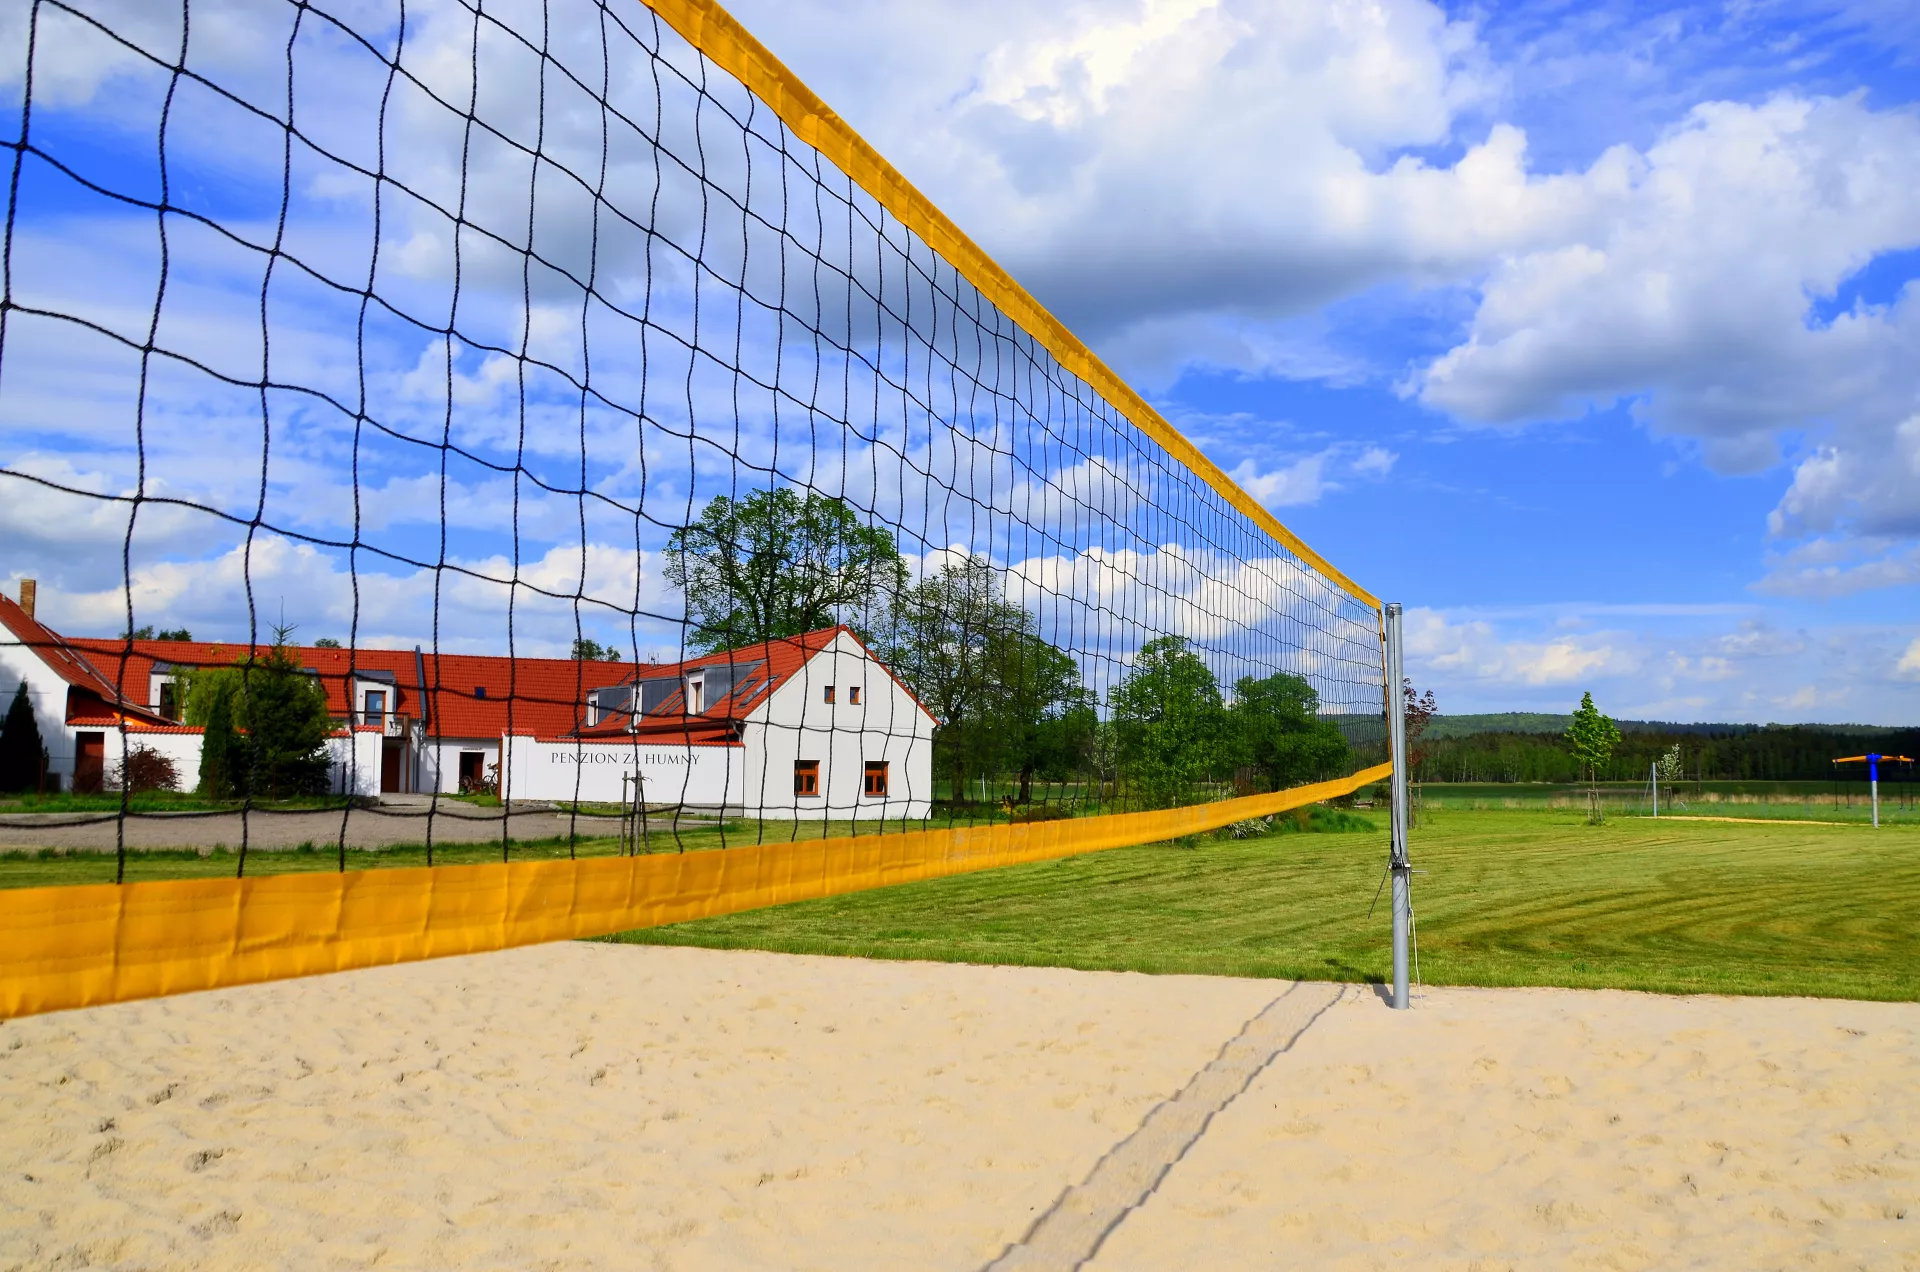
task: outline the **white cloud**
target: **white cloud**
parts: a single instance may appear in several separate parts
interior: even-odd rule
[[[1411,379],[1423,402],[1472,422],[1517,424],[1630,401],[1657,432],[1690,438],[1720,471],[1754,471],[1779,461],[1783,439],[1815,438],[1775,516],[1775,534],[1920,535],[1920,485],[1906,465],[1920,450],[1920,427],[1903,432],[1920,388],[1920,300],[1910,295],[1815,320],[1853,276],[1882,254],[1920,244],[1920,118],[1910,108],[1874,109],[1862,95],[1686,103],[1652,146],[1613,145],[1584,167],[1548,172],[1529,160],[1525,132],[1499,119],[1506,68],[1493,65],[1473,23],[1414,0],[1369,5],[1241,0],[1121,0],[1065,6],[837,5],[829,18],[760,0],[742,0],[742,16],[1056,310],[1134,373],[1168,385],[1190,364],[1288,376],[1352,378],[1352,359],[1329,355],[1299,314],[1383,282],[1460,290],[1473,308],[1467,338]],[[1312,484],[1255,468],[1289,499]],[[1458,159],[1414,159],[1427,146]]]
[[[1364,476],[1383,478],[1390,472],[1399,457],[1397,453],[1378,446],[1369,446],[1351,463],[1353,473]]]
[[[1755,590],[1770,595],[1825,599],[1873,589],[1909,586],[1920,583],[1920,546],[1904,546],[1897,540],[1881,536],[1844,537],[1817,537],[1768,558],[1766,575],[1755,585]]]
[[[1404,642],[1410,664],[1461,686],[1472,683],[1538,686],[1572,686],[1602,674],[1614,675],[1634,671],[1639,664],[1636,651],[1619,647],[1619,634],[1599,632],[1540,640],[1515,639],[1498,631],[1493,623],[1480,618],[1454,622],[1438,611],[1418,608],[1407,611]]]
[[[1916,638],[1905,650],[1896,667],[1897,674],[1911,678],[1920,679],[1920,638]]]
[[[126,630],[130,589],[134,625],[185,626],[205,638],[241,639],[249,629],[266,635],[283,612],[303,641],[326,635],[372,647],[405,647],[435,641],[447,652],[503,654],[509,645],[508,603],[513,601],[512,642],[517,651],[536,656],[563,655],[574,637],[576,615],[588,634],[626,649],[636,632],[642,651],[678,648],[678,597],[666,594],[648,557],[614,544],[592,542],[554,548],[515,567],[505,556],[453,561],[441,576],[437,601],[433,570],[395,572],[363,557],[356,571],[340,555],[268,533],[203,559],[158,561],[135,567],[127,591],[117,582],[89,590],[42,578],[40,614],[58,630],[77,635],[102,635]]]
[[[1608,200],[1609,215],[1573,240],[1506,256],[1488,279],[1468,340],[1428,367],[1420,388],[1423,400],[1468,419],[1500,423],[1564,415],[1637,395],[1656,430],[1702,438],[1709,458],[1729,469],[1751,469],[1770,463],[1779,431],[1832,423],[1846,440],[1887,439],[1920,388],[1920,322],[1908,297],[1884,308],[1856,307],[1823,326],[1809,321],[1809,307],[1883,252],[1920,244],[1920,115],[1871,111],[1859,97],[1808,100],[1784,96],[1760,105],[1704,103],[1648,152],[1622,162],[1630,177]],[[1835,451],[1808,460],[1799,511],[1829,504]]]
[[[1254,461],[1246,460],[1229,474],[1238,485],[1261,504],[1273,508],[1312,504],[1318,502],[1325,488],[1323,476],[1329,456],[1327,451],[1302,458],[1285,467],[1265,472],[1259,471]]]
[[[1166,0],[960,9],[875,3],[843,5],[830,23],[788,6],[746,3],[740,15],[961,223],[1082,334],[1126,345],[1135,329],[1162,329],[1151,345],[1182,338],[1163,324],[1182,319],[1189,355],[1264,359],[1262,338],[1233,335],[1250,320],[1290,315],[1390,279],[1457,280],[1473,277],[1495,253],[1560,239],[1593,217],[1593,189],[1623,182],[1610,159],[1588,174],[1540,177],[1527,171],[1525,133],[1503,124],[1469,139],[1455,135],[1461,111],[1498,95],[1500,74],[1489,67],[1471,25],[1422,0],[1304,3],[1293,0]],[[1427,162],[1408,151],[1470,142],[1455,162]],[[1274,361],[1298,363],[1284,348]]]
[[[1782,629],[1757,610],[1731,623],[1720,609],[1675,607],[1664,613],[1642,612],[1634,629],[1566,623],[1571,616],[1617,617],[1604,607],[1544,605],[1500,612],[1409,610],[1406,619],[1408,673],[1422,687],[1434,687],[1444,713],[1517,710],[1568,711],[1586,689],[1616,718],[1747,722],[1812,721],[1906,724],[1920,712],[1920,676],[1901,669],[1900,643],[1912,637],[1897,626],[1837,625],[1818,632]],[[1920,672],[1920,651],[1907,653]]]

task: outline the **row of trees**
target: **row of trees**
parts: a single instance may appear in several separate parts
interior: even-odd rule
[[[1239,680],[1229,702],[1211,670],[1182,637],[1149,640],[1108,695],[1105,720],[1074,656],[1043,639],[1029,610],[1008,600],[1002,574],[982,556],[948,561],[915,583],[887,530],[865,524],[842,499],[783,488],[711,500],[696,523],[674,533],[667,547],[665,577],[684,594],[695,649],[720,650],[803,633],[846,620],[943,723],[935,733],[935,770],[946,777],[956,800],[980,777],[1010,777],[1018,804],[1030,803],[1035,782],[1095,779],[1119,786],[1124,798],[1143,807],[1168,807],[1191,801],[1202,784],[1232,781],[1263,790],[1347,771],[1351,751],[1340,729],[1319,717],[1318,695],[1304,678],[1285,674]]]
[[[1728,729],[1715,733],[1629,728],[1596,772],[1599,781],[1645,781],[1650,767],[1678,747],[1685,780],[1824,781],[1833,776],[1832,758],[1872,751],[1912,755],[1920,741],[1920,729],[1869,736],[1814,725],[1772,726],[1759,729]],[[1442,782],[1573,782],[1586,778],[1588,768],[1562,735],[1512,731],[1490,731],[1429,741],[1414,771],[1420,780]]]

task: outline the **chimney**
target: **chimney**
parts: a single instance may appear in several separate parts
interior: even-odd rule
[[[19,587],[19,606],[29,618],[34,617],[35,613],[37,593],[37,581],[33,579],[21,579]]]

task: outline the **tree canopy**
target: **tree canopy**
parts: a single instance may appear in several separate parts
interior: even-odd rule
[[[1309,682],[1296,674],[1278,673],[1262,678],[1244,677],[1236,683],[1234,700],[1228,711],[1236,763],[1252,769],[1262,789],[1276,790],[1305,781],[1318,780],[1344,773],[1349,766],[1350,748],[1346,738],[1336,725],[1319,717],[1320,697]]]
[[[1215,677],[1183,637],[1165,636],[1145,642],[1126,675],[1109,693],[1117,764],[1133,801],[1147,808],[1173,807],[1188,801],[1196,783],[1211,774],[1221,761],[1227,738],[1227,715]]]
[[[824,628],[843,621],[863,633],[905,584],[906,571],[892,535],[883,528],[865,524],[841,498],[782,487],[755,491],[739,499],[720,495],[707,504],[696,523],[674,531],[666,547],[664,576],[683,593],[690,626],[689,643],[699,652],[727,649]]]
[[[935,734],[934,766],[948,775],[956,799],[975,775],[1004,772],[1018,775],[1020,804],[1029,802],[1034,776],[1062,779],[1078,768],[1094,727],[1093,699],[1083,686],[1077,661],[1037,636],[1031,613],[1006,599],[1003,575],[986,558],[976,555],[949,562],[897,596],[880,654],[941,722]]]

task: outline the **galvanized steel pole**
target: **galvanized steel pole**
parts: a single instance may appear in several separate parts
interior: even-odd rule
[[[1403,692],[1402,607],[1396,603],[1384,607],[1387,723],[1391,765],[1391,835],[1390,866],[1392,881],[1393,1008],[1409,1008],[1409,947],[1411,911],[1410,888],[1411,868],[1407,849],[1408,783],[1404,696]]]

